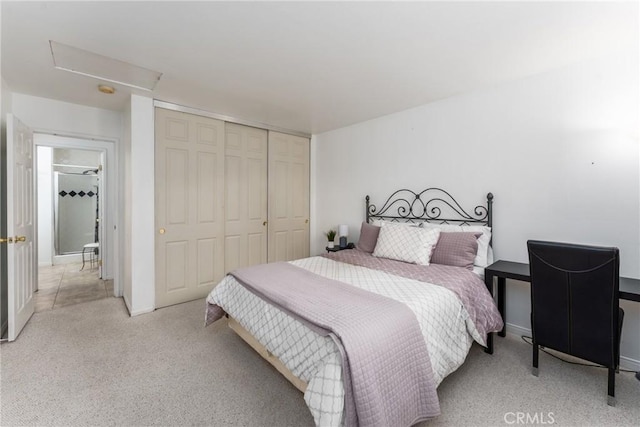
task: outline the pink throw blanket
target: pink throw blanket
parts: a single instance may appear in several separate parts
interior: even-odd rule
[[[368,253],[354,249],[330,253],[322,256],[333,260],[382,271],[399,276],[442,286],[454,292],[463,304],[481,337],[485,340],[481,345],[486,345],[486,337],[488,332],[496,332],[501,330],[503,326],[503,320],[492,297],[482,279],[473,272],[462,267],[454,267],[445,265],[431,264],[427,266],[418,265],[384,258],[375,257]]]
[[[243,268],[230,273],[246,288],[305,323],[318,333],[331,336],[341,351],[344,378],[346,421],[347,426],[409,426],[419,421],[439,415],[440,411],[429,355],[420,328],[413,312],[404,304],[389,298],[337,281],[328,279],[287,263],[273,263]],[[213,321],[224,312],[220,309],[207,322]]]

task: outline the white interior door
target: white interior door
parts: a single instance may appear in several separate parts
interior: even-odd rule
[[[238,268],[267,262],[267,134],[266,130],[226,122],[225,130],[225,272],[229,272]]]
[[[268,256],[269,262],[294,260],[309,256],[309,149],[310,141],[306,138],[270,131],[268,140],[269,144],[269,223]]]
[[[155,149],[156,217],[155,257],[156,273],[156,304],[157,308],[205,297],[213,287],[224,275],[224,122],[213,119],[160,108],[156,108],[155,125],[156,145]]]
[[[12,341],[16,339],[34,312],[35,303],[34,298],[34,293],[36,289],[36,278],[37,266],[35,236],[35,220],[34,203],[35,199],[34,176],[34,148],[32,131],[12,114],[8,114],[7,119],[7,213],[8,253],[8,340]]]

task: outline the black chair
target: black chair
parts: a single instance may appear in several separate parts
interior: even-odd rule
[[[608,368],[608,404],[615,407],[615,374],[619,366],[621,333],[624,313],[619,306],[619,248],[601,247],[531,240],[527,242],[530,263],[533,349],[533,375],[538,376],[538,351],[541,346],[593,362]]]

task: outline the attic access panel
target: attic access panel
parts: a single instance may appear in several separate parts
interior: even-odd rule
[[[50,47],[55,68],[86,76],[92,77],[97,79],[147,91],[153,91],[162,74],[162,73],[141,67],[122,61],[50,40]]]

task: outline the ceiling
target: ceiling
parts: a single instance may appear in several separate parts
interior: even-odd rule
[[[638,3],[580,2],[166,2],[1,2],[1,74],[11,91],[113,110],[122,110],[132,92],[162,100],[240,119],[307,133],[319,133],[542,72],[618,50],[638,50]],[[152,94],[115,84],[116,93],[108,96],[97,91],[99,80],[53,68],[49,39],[163,73]]]

